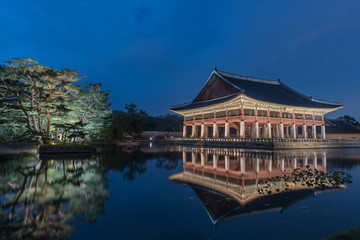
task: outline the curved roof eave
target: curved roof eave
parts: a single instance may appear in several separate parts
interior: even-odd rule
[[[334,107],[321,108],[313,107],[300,106],[288,105],[278,103],[268,102],[253,98],[241,92],[237,93],[215,99],[199,102],[193,103],[193,102],[177,106],[172,106],[169,110],[174,112],[176,113],[180,113],[194,109],[201,108],[210,108],[214,105],[215,108],[217,104],[228,102],[233,100],[239,96],[241,95],[256,102],[264,104],[272,104],[282,108],[303,108],[315,110],[316,109],[321,109],[327,113],[330,112],[334,111],[343,107],[343,105],[334,105]]]

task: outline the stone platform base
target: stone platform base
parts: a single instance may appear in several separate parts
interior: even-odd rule
[[[230,139],[232,138],[225,139],[221,139],[207,138],[203,139],[197,138],[168,138],[165,140],[167,144],[186,145],[198,146],[217,147],[247,148],[264,149],[276,150],[279,149],[312,149],[335,148],[356,148],[360,147],[360,139]]]

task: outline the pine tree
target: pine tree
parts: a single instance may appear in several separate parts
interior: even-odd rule
[[[66,111],[66,103],[70,98],[71,92],[74,92],[74,83],[81,79],[78,75],[78,70],[63,69],[59,70],[41,64],[30,58],[22,58],[18,57],[6,62],[1,68],[0,75],[0,90],[1,96],[6,96],[6,99],[11,99],[11,101],[6,101],[6,107],[7,111],[21,111],[21,118],[25,121],[27,128],[31,135],[39,137],[40,142],[48,143],[51,137],[52,123],[52,118],[62,114]]]

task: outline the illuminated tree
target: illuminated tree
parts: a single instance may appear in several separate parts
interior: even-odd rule
[[[59,139],[61,135],[61,140],[65,142],[69,140],[74,142],[87,136],[92,139],[100,138],[104,138],[109,127],[111,111],[109,109],[109,91],[103,91],[101,84],[89,84],[82,86],[76,83],[82,78],[78,76],[78,70],[72,70],[64,69],[58,70],[41,64],[30,58],[14,58],[10,61],[6,61],[4,66],[0,66],[0,141],[11,140],[11,137],[19,137],[25,133],[26,128],[26,135],[38,138],[41,143],[47,143],[52,139]]]
[[[76,117],[80,124],[78,129],[74,131],[75,139],[78,135],[79,131],[83,131],[92,138],[96,138],[101,137],[104,133],[104,129],[107,129],[110,122],[111,109],[109,109],[110,105],[108,102],[109,98],[109,91],[103,91],[101,83],[95,84],[90,84],[88,83],[86,87],[82,87],[79,92],[75,96],[76,98],[74,102],[76,106],[74,113]]]
[[[40,141],[46,143],[50,141],[51,124],[52,118],[56,115],[60,114],[66,109],[65,102],[69,100],[70,94],[73,90],[73,83],[81,79],[77,76],[78,70],[63,69],[59,70],[41,64],[30,58],[13,58],[11,61],[7,61],[1,69],[0,76],[0,94],[11,100],[6,102],[7,111],[15,110],[19,110],[22,114],[21,118],[25,121],[28,131],[34,136],[40,137]]]

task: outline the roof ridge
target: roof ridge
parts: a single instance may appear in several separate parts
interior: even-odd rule
[[[341,102],[332,102],[319,99],[321,100],[317,99],[315,99],[311,97],[311,100],[315,102],[327,104],[332,105],[342,105]]]
[[[242,80],[257,82],[268,84],[278,85],[282,86],[288,90],[291,91],[296,94],[313,102],[321,103],[326,104],[340,106],[338,105],[343,105],[339,102],[333,102],[315,99],[311,97],[309,97],[291,88],[278,80],[271,80],[256,78],[244,76],[242,75],[234,74],[226,72],[216,69],[213,70],[215,71],[220,75],[226,76]]]
[[[313,102],[321,103],[326,104],[339,106],[337,105],[343,105],[339,102],[333,102],[321,100],[315,99],[310,96],[310,97],[307,96],[295,90],[288,86],[283,83],[281,83],[279,84],[288,90],[291,91],[296,94],[307,99],[308,99]]]
[[[280,80],[273,80],[263,79],[251,77],[241,75],[230,73],[215,69],[214,71],[215,71],[221,75],[230,77],[238,79],[250,81],[263,83],[267,84],[280,85]]]

